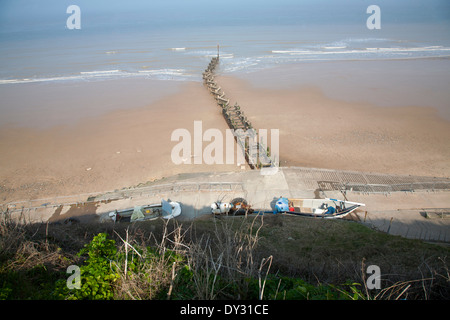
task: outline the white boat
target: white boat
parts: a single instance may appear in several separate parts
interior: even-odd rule
[[[275,204],[275,213],[289,214],[301,216],[323,218],[329,219],[342,218],[365,204],[328,198],[324,199],[295,199],[280,197]]]
[[[180,203],[171,201],[171,202],[166,201],[162,200],[160,204],[153,204],[141,206],[137,206],[128,209],[118,210],[113,211],[108,214],[109,218],[115,222],[131,222],[153,220],[157,219],[160,217],[164,219],[171,219],[176,217],[181,214],[181,207]]]

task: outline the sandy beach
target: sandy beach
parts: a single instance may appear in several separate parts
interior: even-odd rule
[[[217,80],[232,101],[238,101],[254,126],[259,129],[280,129],[280,166],[299,166],[396,174],[405,174],[442,177],[450,177],[450,124],[448,120],[440,116],[435,108],[418,106],[384,107],[366,103],[351,102],[328,98],[318,87],[302,86],[290,90],[257,88],[243,80],[227,77],[221,77]]]
[[[200,82],[183,82],[175,92],[169,92],[144,107],[121,101],[123,107],[81,118],[75,123],[42,127],[3,125],[0,129],[0,199],[2,203],[13,201],[113,190],[133,186],[183,172],[241,171],[238,165],[175,165],[171,159],[171,151],[177,142],[171,141],[171,134],[175,129],[184,128],[193,133],[194,120],[203,120],[203,132],[209,128],[218,129],[225,134],[227,126],[215,101]],[[450,123],[434,108],[428,106],[410,105],[386,107],[367,102],[346,101],[327,96],[322,89],[314,85],[292,84],[286,89],[278,88],[272,89],[257,87],[248,80],[229,76],[217,76],[217,81],[233,103],[238,102],[256,129],[280,129],[280,166],[298,166],[396,174],[405,174],[444,177],[450,177]]]
[[[124,105],[124,109],[112,111],[100,116],[85,117],[74,124],[54,126],[46,128],[4,127],[0,129],[0,198],[2,202],[24,199],[33,199],[119,189],[158,179],[182,172],[213,171],[228,171],[238,169],[233,165],[208,166],[196,165],[174,165],[171,160],[171,152],[176,143],[171,141],[171,134],[175,129],[182,128],[193,131],[194,120],[203,120],[203,129],[216,128],[224,132],[227,127],[213,101],[201,83],[186,83],[177,94],[169,95],[146,107],[134,108]]]

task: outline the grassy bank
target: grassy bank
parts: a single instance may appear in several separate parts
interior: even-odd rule
[[[449,253],[448,247],[411,240],[374,231],[356,222],[308,219],[290,216],[228,217],[215,218],[208,216],[191,223],[166,222],[161,220],[131,224],[76,224],[72,225],[16,223],[3,214],[0,228],[0,298],[5,299],[385,299],[450,299],[450,290],[447,257]],[[81,274],[80,289],[67,289],[66,281],[70,275],[65,272],[70,265],[79,266]],[[366,268],[371,265],[379,266],[381,273],[380,289],[369,289],[366,285],[369,276]]]

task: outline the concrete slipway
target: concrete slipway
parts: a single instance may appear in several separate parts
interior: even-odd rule
[[[281,196],[296,198],[323,198],[328,197],[342,199],[346,196],[349,201],[366,203],[351,218],[382,231],[392,234],[432,241],[450,242],[450,179],[442,178],[392,175],[295,167],[272,169],[265,171],[256,170],[225,173],[205,173],[183,174],[141,185],[137,187],[95,194],[87,194],[2,204],[2,212],[8,211],[13,217],[22,216],[32,222],[67,222],[68,218],[75,217],[78,221],[87,222],[98,220],[110,211],[151,203],[159,203],[162,198],[180,202],[182,206],[182,214],[177,219],[186,221],[210,214],[210,204],[215,201],[230,201],[234,198],[243,197],[256,209],[270,211],[275,200]]]

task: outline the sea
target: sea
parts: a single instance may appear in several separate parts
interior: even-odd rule
[[[179,82],[202,81],[202,73],[212,57],[219,54],[221,63],[218,72],[225,75],[248,74],[274,67],[333,61],[368,61],[434,59],[450,59],[450,2],[443,0],[420,1],[354,0],[344,1],[316,0],[295,1],[291,0],[230,1],[133,0],[129,1],[45,0],[0,0],[0,93],[13,86],[30,84],[85,83],[122,79],[174,81]],[[371,2],[378,3],[380,29],[372,29],[367,26],[374,11],[367,13]],[[79,9],[78,15],[68,8],[75,4]],[[78,19],[80,29],[73,28],[74,19]],[[5,104],[0,94],[0,106]]]
[[[450,57],[450,10],[445,1],[422,1],[412,9],[407,6],[412,2],[399,1],[398,6],[380,5],[380,29],[372,30],[367,27],[367,20],[371,15],[366,13],[369,1],[344,1],[342,5],[336,5],[334,1],[316,1],[317,5],[310,1],[253,1],[245,2],[231,1],[217,4],[201,1],[130,1],[124,3],[102,1],[9,1],[1,0],[0,8],[0,85],[37,82],[92,81],[120,78],[139,78],[182,81],[201,81],[201,74],[211,58],[219,52],[221,59],[221,72],[228,74],[240,72],[247,73],[283,64],[323,61],[399,59],[414,59]],[[65,12],[70,5],[78,3],[81,29],[68,29],[67,22],[71,15]],[[426,21],[416,21],[421,15]]]

